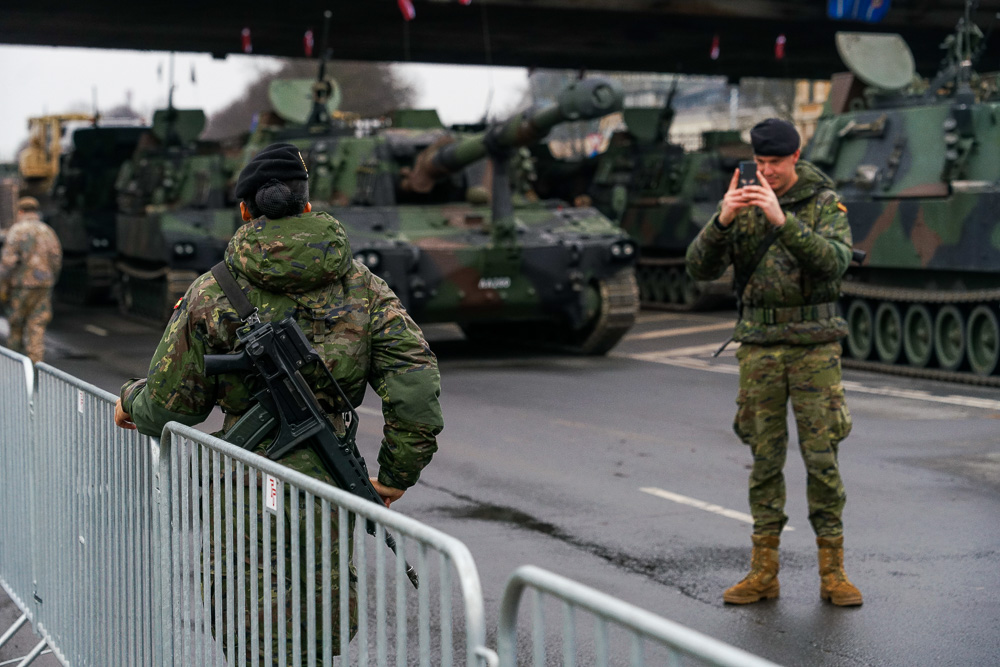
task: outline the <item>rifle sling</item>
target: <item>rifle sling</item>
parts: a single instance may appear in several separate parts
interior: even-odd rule
[[[225,295],[235,309],[241,320],[245,322],[256,310],[250,302],[229,270],[224,260],[213,266],[211,272]]]
[[[767,252],[776,240],[781,231],[782,227],[773,227],[759,245],[749,265],[750,269],[741,276],[736,276],[735,281],[736,285],[735,288],[737,304],[737,312],[738,320],[742,318],[743,302],[743,294],[751,278],[756,271]],[[734,341],[734,337],[731,337],[713,354],[713,358],[718,356],[730,343]]]

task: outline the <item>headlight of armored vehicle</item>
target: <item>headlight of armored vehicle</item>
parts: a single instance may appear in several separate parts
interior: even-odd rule
[[[192,243],[182,242],[174,244],[173,248],[173,252],[175,256],[180,258],[193,256],[195,253],[195,245]]]
[[[359,261],[371,270],[377,269],[381,263],[381,258],[378,252],[370,251],[363,251],[354,254],[354,258]]]
[[[636,252],[635,244],[627,239],[623,241],[617,241],[610,245],[610,253],[612,260],[627,260],[633,258]]]

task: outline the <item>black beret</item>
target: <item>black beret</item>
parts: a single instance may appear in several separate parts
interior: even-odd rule
[[[294,145],[287,143],[277,143],[268,146],[261,151],[243,168],[236,185],[235,194],[237,198],[245,199],[252,197],[261,186],[274,179],[280,182],[286,182],[300,180],[308,180],[308,173],[302,155]]]
[[[772,156],[781,157],[793,154],[800,147],[800,137],[794,126],[789,122],[776,118],[769,118],[755,125],[750,132],[751,142],[754,154],[760,156]]]

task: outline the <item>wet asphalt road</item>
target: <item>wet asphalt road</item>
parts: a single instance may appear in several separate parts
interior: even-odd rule
[[[527,350],[500,352],[469,347],[449,326],[426,328],[441,362],[446,425],[435,460],[397,508],[465,542],[476,560],[485,593],[490,645],[494,647],[499,603],[506,579],[518,565],[535,563],[692,628],[784,665],[993,665],[1000,659],[1000,449],[1000,395],[994,390],[845,371],[848,401],[855,422],[853,435],[841,445],[841,464],[849,496],[845,514],[847,572],[866,598],[861,608],[839,609],[819,601],[814,537],[806,519],[805,473],[793,446],[786,469],[790,526],[782,538],[781,598],[743,608],[722,605],[721,592],[744,575],[749,561],[750,526],[724,510],[745,513],[749,453],[730,431],[737,381],[732,349],[713,361],[711,353],[729,334],[730,312],[688,315],[646,312],[628,337],[606,358],[581,358]],[[115,393],[123,378],[144,374],[160,329],[117,317],[112,310],[83,311],[62,306],[50,331],[48,362]],[[361,448],[373,462],[382,425],[373,393],[362,408]]]

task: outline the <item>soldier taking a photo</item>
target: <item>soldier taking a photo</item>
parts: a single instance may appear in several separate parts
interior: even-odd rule
[[[840,202],[832,181],[813,165],[800,159],[800,138],[793,124],[771,117],[750,130],[756,164],[735,172],[715,215],[687,249],[687,270],[694,280],[714,280],[733,264],[737,288],[738,318],[733,339],[741,344],[736,354],[740,372],[734,431],[751,450],[753,462],[749,479],[749,503],[754,522],[750,574],[723,593],[725,603],[746,604],[779,596],[779,538],[788,518],[784,511],[786,494],[783,470],[788,449],[787,406],[790,399],[797,427],[800,450],[806,467],[809,516],[818,548],[821,598],[840,606],[862,605],[862,596],[843,571],[843,511],[846,496],[838,465],[838,445],[850,432],[852,424],[841,383],[841,340],[847,333],[847,325],[836,309],[841,280],[852,258],[851,236],[846,209]]]

